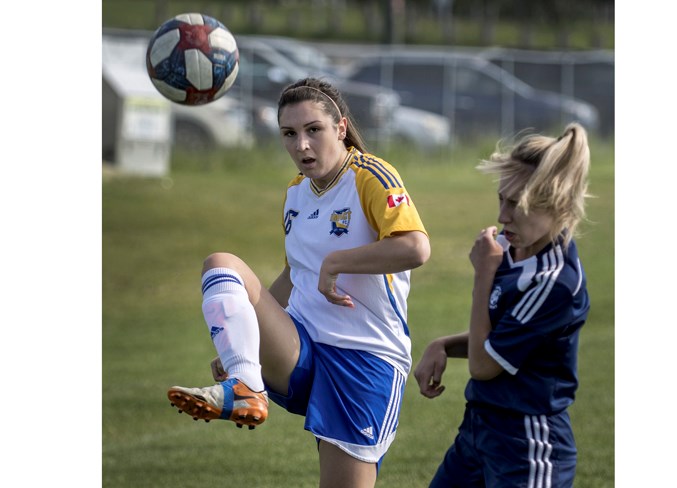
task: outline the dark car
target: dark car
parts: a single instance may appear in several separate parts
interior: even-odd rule
[[[387,143],[397,141],[401,143],[416,146],[419,150],[427,151],[448,145],[451,139],[449,120],[441,115],[400,104],[393,112],[391,116],[379,130],[379,142]],[[256,36],[240,36],[241,43],[245,43],[247,39],[266,44],[297,66],[310,76],[334,80],[337,86],[345,87],[346,81],[335,81],[341,77],[341,72],[335,65],[333,60],[315,45],[309,42],[282,36]],[[369,92],[384,92],[385,90],[378,85],[369,86]],[[354,106],[350,110],[358,110]]]
[[[504,68],[528,84],[538,89],[561,92],[591,104],[598,110],[600,118],[599,123],[600,135],[607,136],[614,134],[615,112],[615,63],[613,51],[605,50],[559,52],[545,51],[522,50],[503,48],[491,48],[482,51],[480,55],[500,67]]]
[[[346,71],[345,76],[350,80],[369,83],[376,83],[388,88],[393,88],[400,96],[402,104],[445,115],[450,119],[453,133],[460,135],[479,135],[495,133],[509,133],[528,128],[540,131],[558,128],[570,121],[578,121],[590,130],[596,130],[599,122],[597,110],[590,104],[552,92],[537,90],[489,61],[473,55],[438,51],[398,48],[358,58]]]
[[[234,85],[242,97],[246,97],[248,93],[253,96],[277,102],[281,93],[286,86],[308,76],[308,72],[264,42],[254,39],[236,36],[240,57],[240,70]],[[377,85],[346,80],[323,73],[322,78],[336,86],[345,98],[357,125],[367,140],[376,141],[391,130],[390,125],[393,115],[399,104],[399,97],[396,92]]]
[[[264,43],[283,55],[303,70],[312,75],[329,75],[335,77],[340,76],[340,72],[336,68],[331,58],[318,48],[316,44],[311,42],[285,36],[267,35],[241,35],[237,37],[243,42],[249,40]]]

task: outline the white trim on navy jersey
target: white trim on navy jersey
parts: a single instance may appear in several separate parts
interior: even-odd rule
[[[519,370],[513,366],[495,351],[491,345],[490,341],[487,338],[484,343],[484,347],[486,352],[497,362],[498,362],[500,366],[512,375],[516,374]]]
[[[578,383],[577,364],[579,333],[587,317],[590,305],[585,276],[573,239],[566,250],[562,247],[562,239],[548,245],[537,254],[521,261],[514,262],[510,252],[511,246],[502,234],[497,239],[504,249],[504,258],[495,275],[488,307],[492,328],[483,346],[486,351],[505,371],[488,381],[470,380],[466,389],[466,399],[470,402],[489,405],[529,414],[552,414],[562,411],[573,402]]]
[[[544,414],[539,416],[533,415],[524,415],[525,430],[529,447],[529,460],[530,468],[527,488],[551,488],[553,467],[550,457],[553,447],[550,442],[549,435],[550,430],[548,424],[547,418]]]
[[[542,271],[536,274],[535,279],[538,285],[525,294],[521,301],[514,308],[512,314],[516,319],[523,323],[528,322],[540,308],[545,301],[553,287],[564,265],[564,260],[561,247],[559,244],[549,251],[543,254],[542,259]]]
[[[577,285],[574,290],[573,293],[574,296],[578,294],[582,285],[583,281],[583,276],[584,276],[580,259],[576,258],[576,265],[578,273],[578,280]]]

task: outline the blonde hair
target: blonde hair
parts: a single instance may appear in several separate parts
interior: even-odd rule
[[[578,225],[585,217],[585,199],[589,196],[587,192],[590,157],[587,134],[584,128],[578,123],[571,123],[565,129],[562,135],[557,138],[534,134],[524,136],[509,150],[500,151],[501,140],[489,159],[481,161],[478,169],[485,173],[498,174],[501,180],[508,179],[508,193],[521,191],[518,201],[518,207],[527,214],[532,209],[544,211],[554,219],[550,237],[553,242],[563,234],[565,249],[576,232]]]

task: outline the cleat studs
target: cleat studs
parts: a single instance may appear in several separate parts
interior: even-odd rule
[[[205,423],[209,423],[210,419],[204,419],[205,421]]]
[[[251,430],[255,429],[255,425],[249,425],[249,430]]]
[[[241,429],[243,426],[242,424],[236,423],[237,427]]]
[[[193,417],[194,422],[195,421],[198,421],[198,418],[197,417]]]
[[[179,414],[183,413],[183,411],[179,409],[178,412]]]

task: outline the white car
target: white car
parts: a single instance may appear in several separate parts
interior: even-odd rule
[[[247,111],[239,100],[226,94],[220,98],[208,104],[197,106],[190,106],[172,103],[172,112],[174,120],[174,131],[173,142],[175,146],[191,151],[202,151],[219,147],[252,147],[254,143],[251,114]]]
[[[429,111],[402,105],[398,103],[393,106],[388,115],[388,121],[379,128],[378,137],[383,140],[401,141],[414,145],[420,149],[425,150],[448,145],[451,141],[450,124],[448,118]],[[307,42],[292,38],[279,36],[253,36],[237,36],[242,41],[267,45],[295,65],[301,74],[345,82],[329,56],[325,55],[321,50]],[[376,84],[368,83],[361,86],[380,89],[384,95],[390,92]]]
[[[392,122],[392,130],[393,140],[415,146],[419,149],[424,150],[430,150],[435,148],[447,146],[451,143],[451,135],[450,124],[448,118],[431,112],[406,106],[399,106],[395,111]]]
[[[255,138],[255,130],[277,131],[277,120],[271,120],[270,112],[275,109],[262,104],[247,106],[238,98],[228,93],[218,100],[202,106],[187,106],[175,103],[170,103],[173,126],[172,142],[177,146],[181,146],[194,151],[217,147],[253,146]],[[119,116],[117,107],[124,98],[134,93],[155,91],[146,71],[145,60],[148,37],[140,34],[103,34],[102,39],[102,73],[103,79],[102,102],[104,158],[111,158],[114,151],[115,141],[114,130]]]

